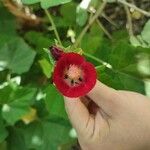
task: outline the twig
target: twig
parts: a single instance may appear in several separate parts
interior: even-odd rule
[[[35,24],[39,24],[43,21],[42,18],[36,16],[36,18],[32,18],[32,17],[30,14],[29,16],[24,13],[26,12],[24,12],[19,9],[18,8],[14,3],[13,5],[13,2],[9,0],[5,0],[4,2],[3,0],[4,5],[8,8],[11,13],[17,17],[24,20],[34,22]]]
[[[96,21],[99,26],[108,37],[109,38],[112,40],[112,36],[111,35],[105,28],[101,22],[97,19]]]
[[[104,13],[102,13],[102,17],[106,19],[109,23],[116,27],[117,27],[116,23],[109,17]]]
[[[76,47],[79,45],[83,37],[87,31],[90,27],[100,15],[104,9],[107,3],[107,2],[104,1],[97,10],[95,14],[93,16],[89,21],[89,22],[84,28],[78,37],[76,41],[73,46]]]
[[[122,0],[116,0],[121,3],[122,3],[122,4],[132,8],[147,16],[150,17],[150,12],[145,11],[145,10],[139,8],[133,4],[126,2],[128,1]]]
[[[62,46],[62,41],[61,43],[60,37],[57,30],[56,26],[51,15],[47,9],[44,9],[45,13],[47,16],[51,24],[54,31],[56,37],[60,45]]]
[[[133,29],[132,20],[131,15],[129,9],[125,4],[124,6],[127,16],[127,20],[128,28],[127,28],[130,36],[134,36]]]

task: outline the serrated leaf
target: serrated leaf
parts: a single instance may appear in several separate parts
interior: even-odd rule
[[[6,64],[6,68],[10,69],[13,73],[21,74],[28,71],[30,68],[34,60],[34,58],[36,54],[21,38],[15,37],[0,48],[0,61],[5,62]]]
[[[53,67],[53,65],[49,63],[46,59],[41,59],[43,60],[39,60],[39,63],[41,67],[43,72],[46,76],[48,78],[50,78],[52,73]]]
[[[66,119],[67,117],[66,112],[64,106],[64,101],[63,97],[58,91],[55,87],[54,85],[50,85],[46,88],[45,93],[46,91],[46,96],[45,101],[47,109],[48,110],[50,114],[58,116]]]
[[[34,96],[35,96],[36,89],[32,88],[20,88],[15,91],[13,91],[9,93],[8,92],[9,98],[2,106],[2,115],[5,120],[10,124],[12,125],[17,121],[23,117],[30,109],[29,109],[31,104],[32,104]],[[0,97],[3,97],[3,95],[0,95]]]

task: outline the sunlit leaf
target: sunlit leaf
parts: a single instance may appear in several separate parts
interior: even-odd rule
[[[82,26],[85,25],[86,22],[88,18],[88,14],[86,9],[80,8],[78,5],[77,9],[76,13],[77,13],[76,21],[78,25]]]
[[[143,31],[142,31],[141,35],[144,41],[145,40],[150,46],[150,20],[148,20],[144,27]]]
[[[12,125],[17,121],[23,117],[29,110],[30,106],[33,102],[36,90],[37,89],[31,88],[18,88],[17,90],[9,92],[6,100],[5,103],[3,98],[4,96],[5,95],[0,95],[0,99],[2,99],[3,100],[2,111],[2,115],[5,120],[10,124]],[[4,90],[7,90],[5,87]],[[1,93],[3,94],[5,92]]]
[[[34,58],[36,54],[21,38],[15,37],[17,38],[14,38],[8,42],[0,48],[0,61],[4,61],[6,64],[6,68],[10,69],[13,73],[16,73],[21,74],[28,71],[30,68],[34,60]]]

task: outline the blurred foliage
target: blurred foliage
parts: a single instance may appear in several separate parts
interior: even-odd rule
[[[59,35],[64,47],[68,50],[80,51],[81,49],[74,49],[72,46],[80,34],[88,24],[89,20],[93,17],[94,13],[99,5],[101,5],[102,1],[92,0],[88,8],[83,8],[79,0],[31,0],[22,0],[22,4],[20,1],[3,0],[0,4],[0,150],[57,150],[71,150],[72,145],[76,144],[76,138],[70,134],[72,128],[67,117],[64,106],[63,97],[52,84],[51,77],[53,72],[54,62],[47,49],[57,42],[55,38],[54,29],[44,11],[47,9],[51,15],[57,28]],[[125,24],[118,24],[121,18],[117,18],[117,25],[115,25],[114,20],[105,16],[116,6],[114,0],[108,0],[109,3],[105,10],[106,14],[98,18],[86,31],[78,46],[82,48],[84,54],[87,60],[91,61],[95,66],[97,70],[98,79],[102,82],[116,89],[135,91],[147,95],[148,83],[150,79],[150,19],[141,16],[140,20],[144,21],[143,27],[139,27],[139,34],[130,35],[125,28]],[[110,32],[109,39],[106,32]],[[122,19],[126,22],[126,16]],[[103,26],[98,23],[99,20]],[[17,11],[21,11],[18,15]],[[136,30],[139,24],[137,23]],[[7,6],[13,6],[13,8]],[[113,15],[118,16],[115,13]]]

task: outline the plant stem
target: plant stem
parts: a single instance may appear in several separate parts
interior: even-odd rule
[[[111,35],[105,28],[99,20],[97,18],[96,22],[97,20],[97,23],[99,26],[108,37],[108,38],[112,40],[112,36]]]
[[[122,4],[132,8],[147,16],[150,17],[150,12],[148,12],[144,10],[139,8],[133,4],[129,3],[125,0],[116,0],[121,3],[122,3]]]
[[[87,57],[90,58],[95,61],[110,69],[112,69],[112,66],[108,63],[96,57],[89,54],[85,52],[82,53]],[[99,66],[95,67],[97,70],[98,67]]]
[[[117,24],[109,17],[104,13],[102,13],[102,17],[105,19],[111,24],[116,27],[117,27]]]
[[[60,45],[62,46],[62,41],[61,43],[60,37],[57,30],[56,26],[51,15],[47,9],[44,9],[45,13],[47,16],[51,24],[54,31],[56,37]]]
[[[100,64],[104,64],[106,63],[102,60],[98,58],[96,58],[96,57],[89,54],[85,52],[82,53],[86,56],[86,57],[91,58],[91,59],[96,61],[97,62],[102,63]]]
[[[80,43],[83,37],[87,31],[90,27],[100,15],[104,9],[107,3],[107,2],[104,1],[99,7],[96,12],[93,16],[89,21],[87,25],[85,26],[80,34],[77,39],[75,43],[74,42],[74,47],[78,47],[78,46]]]
[[[128,31],[130,36],[134,36],[133,29],[132,20],[131,15],[129,9],[125,4],[124,6],[127,16],[127,17]]]

